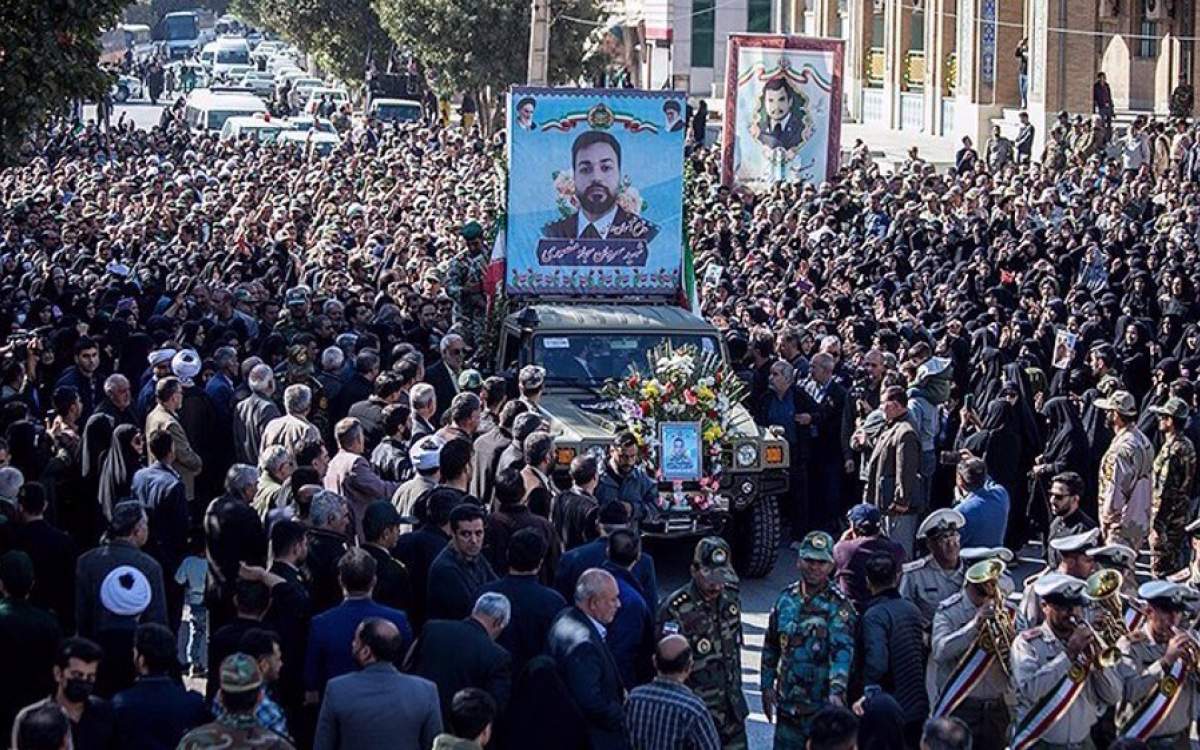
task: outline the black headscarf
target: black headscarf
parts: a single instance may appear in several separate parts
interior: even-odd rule
[[[984,459],[989,475],[1009,492],[1010,497],[1014,496],[1017,485],[1023,475],[1018,467],[1021,450],[1021,441],[1018,416],[1012,405],[1003,399],[997,398],[988,403],[982,415],[980,429],[964,438],[959,446]]]
[[[119,426],[112,432],[112,445],[105,455],[98,483],[97,496],[101,511],[106,519],[110,520],[112,507],[122,499],[130,496],[133,476],[142,463],[142,457],[133,446],[133,439],[141,432],[133,425],[124,424]]]

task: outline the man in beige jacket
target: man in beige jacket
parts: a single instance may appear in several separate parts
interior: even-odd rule
[[[146,417],[144,434],[147,440],[156,432],[165,431],[172,437],[175,458],[171,465],[179,474],[184,484],[188,500],[195,500],[195,478],[203,469],[202,459],[193,449],[177,416],[183,400],[182,386],[177,377],[167,377],[159,380],[155,388],[156,405]]]

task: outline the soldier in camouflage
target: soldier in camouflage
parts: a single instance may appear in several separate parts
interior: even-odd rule
[[[261,698],[263,679],[255,660],[246,654],[235,653],[222,661],[220,669],[220,701],[226,712],[221,718],[196,728],[184,736],[178,746],[178,750],[207,750],[253,748],[260,750],[294,750],[292,745],[284,738],[260,726],[254,713]]]
[[[300,333],[308,332],[310,326],[309,311],[310,302],[307,288],[297,287],[288,290],[285,296],[285,308],[273,330],[281,335],[290,343],[292,337]]]
[[[762,654],[761,683],[763,709],[768,721],[777,721],[774,743],[775,750],[802,750],[806,747],[811,721],[820,709],[829,704],[845,707],[853,650],[855,616],[852,602],[830,581],[834,568],[832,536],[815,530],[804,537],[798,554],[801,578],[782,592],[771,611]]]
[[[686,684],[704,701],[712,716],[725,750],[743,750],[748,746],[745,725],[748,709],[742,690],[740,649],[743,642],[739,595],[728,542],[719,537],[708,537],[697,542],[691,567],[692,581],[666,598],[658,613],[658,639],[676,633],[687,638],[694,656],[694,665]]]
[[[1183,551],[1196,467],[1196,453],[1191,441],[1181,432],[1188,418],[1188,407],[1182,399],[1171,396],[1163,406],[1151,407],[1151,411],[1159,415],[1158,426],[1163,442],[1153,462],[1153,496],[1151,512],[1152,528],[1150,538],[1152,574],[1156,576],[1166,576],[1178,567]]]
[[[288,359],[276,371],[276,378],[283,383],[277,387],[276,394],[282,394],[288,385],[299,384],[308,386],[312,394],[312,405],[307,418],[317,429],[327,444],[332,444],[332,425],[329,414],[330,405],[322,382],[314,376],[315,368],[307,345],[297,343],[288,347]]]
[[[460,232],[468,248],[449,261],[446,272],[446,293],[454,303],[454,322],[462,324],[465,336],[472,347],[478,347],[486,314],[486,300],[482,292],[487,260],[482,228],[478,222],[465,223]]]

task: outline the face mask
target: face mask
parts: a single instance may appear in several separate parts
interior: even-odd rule
[[[69,701],[73,703],[83,703],[93,692],[95,686],[94,683],[86,680],[72,678],[67,680],[63,690],[64,697]]]

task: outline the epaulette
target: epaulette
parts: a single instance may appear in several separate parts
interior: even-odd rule
[[[797,580],[790,584],[785,588],[784,593],[796,595],[800,595],[802,592],[802,586],[801,581]]]
[[[902,571],[908,573],[923,568],[927,563],[927,557],[924,557],[902,564]]]
[[[684,591],[679,593],[674,597],[670,599],[669,606],[673,608],[678,607],[690,601],[690,597],[686,591]]]
[[[941,601],[935,609],[940,610],[951,607],[959,603],[965,595],[960,591]]]
[[[1024,640],[1033,640],[1038,637],[1041,630],[1039,626],[1022,631],[1019,636]]]

